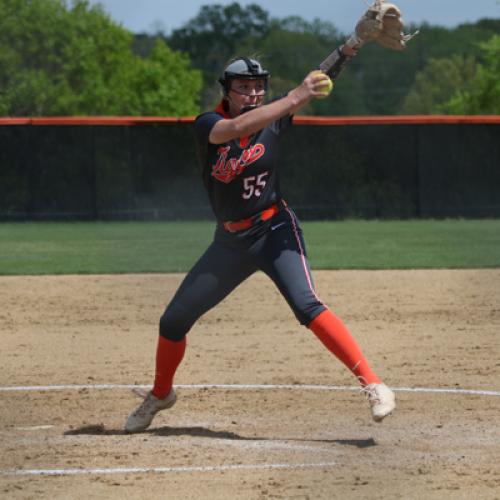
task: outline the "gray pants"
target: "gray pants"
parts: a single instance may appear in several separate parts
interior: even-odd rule
[[[256,271],[261,270],[272,279],[292,309],[300,323],[306,326],[326,308],[315,293],[302,235],[298,220],[290,208],[284,206],[275,216],[244,233],[229,234],[221,226],[217,228],[213,242],[187,275],[160,320],[160,335],[172,341],[181,341],[194,324],[201,316],[220,302],[241,283]]]

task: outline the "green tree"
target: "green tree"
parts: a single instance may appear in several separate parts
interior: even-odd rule
[[[234,55],[255,55],[260,57],[272,74],[271,89],[275,94],[279,94],[297,84],[309,69],[314,68],[333,48],[347,38],[330,23],[318,20],[308,22],[296,16],[279,19],[271,18],[268,13],[258,6],[253,4],[242,7],[236,1],[229,5],[207,5],[201,8],[198,15],[172,34],[168,41],[169,46],[189,53],[194,66],[204,71],[204,86],[202,100],[203,108],[212,106],[220,96],[220,89],[216,82],[224,62]],[[453,29],[426,24],[406,27],[407,32],[420,28],[420,34],[410,42],[406,51],[397,52],[384,49],[373,43],[366,45],[349,65],[337,84],[331,98],[313,103],[304,112],[318,114],[401,114],[409,92],[414,85],[416,75],[423,70],[431,59],[449,59],[454,55],[461,55],[465,58],[480,58],[482,50],[477,42],[485,41],[500,30],[500,19],[485,19],[473,24],[464,24]],[[142,37],[137,42],[137,50],[147,51],[151,41]]]
[[[331,22],[318,19],[317,18],[310,22],[305,20],[298,16],[291,16],[281,19],[271,19],[271,27],[284,31],[299,33],[309,33],[319,38],[322,43],[333,46],[339,43],[343,36]]]
[[[500,114],[500,35],[495,35],[487,42],[480,44],[483,54],[484,62],[478,66],[477,72],[470,86],[464,89],[459,89],[451,99],[443,105],[442,109],[451,114]]]
[[[236,1],[226,6],[217,4],[202,6],[197,16],[192,19],[181,28],[173,31],[168,40],[169,45],[175,49],[189,52],[195,65],[209,75],[214,76],[220,71],[221,63],[235,54],[236,47],[245,37],[262,36],[269,28],[269,16],[261,7],[255,4],[250,4],[245,7],[240,6]]]
[[[202,71],[190,69],[191,62],[187,54],[171,50],[162,40],[158,39],[152,52],[147,59],[138,60],[134,68],[134,73],[129,91],[129,108],[132,115],[138,114],[155,116],[160,108],[163,115],[174,115],[183,116],[197,114],[199,107],[194,104],[202,88]]]
[[[272,76],[270,93],[269,97],[273,98],[290,90],[301,82],[308,72],[317,67],[322,60],[331,52],[332,48],[341,43],[338,33],[332,25],[322,24],[323,31],[319,32],[315,29],[320,26],[317,22],[307,23],[296,18],[287,18],[282,21],[275,21],[273,26],[264,37],[258,39],[248,38],[238,47],[238,51],[243,54],[255,52],[262,55],[262,60],[266,68],[270,70]],[[313,100],[301,110],[301,114],[324,115],[347,114],[363,114],[367,111],[362,100],[360,84],[353,63],[344,73],[337,83],[334,91],[328,99],[318,100]]]
[[[147,59],[136,57],[131,49],[134,36],[109,18],[100,5],[90,6],[88,0],[74,0],[69,3],[65,0],[0,0],[0,114],[13,116],[129,114],[134,115],[193,114],[199,110],[197,101],[202,82],[199,72],[190,68],[188,55],[172,52],[164,43],[159,43]]]
[[[476,42],[486,40],[500,29],[500,20],[483,20],[473,24],[465,24],[453,29],[430,25],[426,23],[419,26],[414,25],[407,27],[405,31],[412,32],[418,28],[421,33],[409,42],[407,49],[401,53],[381,48],[374,43],[368,44],[361,49],[357,58],[350,66],[348,71],[355,73],[360,83],[361,95],[357,97],[362,99],[369,114],[393,115],[402,113],[404,104],[408,93],[414,84],[416,75],[424,69],[430,59],[448,59],[455,55],[461,54],[466,57],[479,57],[482,52]]]
[[[401,110],[403,114],[438,114],[443,112],[443,105],[449,100],[452,95],[470,88],[476,73],[476,63],[473,56],[454,55],[452,57],[443,59],[430,59],[428,63],[424,69],[416,75],[415,81],[406,97]]]
[[[225,6],[219,4],[202,6],[198,14],[179,29],[173,31],[167,42],[172,48],[188,53],[195,67],[203,71],[204,85],[202,96],[202,103],[203,107],[211,105],[218,99],[220,94],[217,79],[224,63],[237,54],[237,47],[247,38],[258,38],[264,36],[270,25],[269,14],[256,4],[250,4],[244,7],[240,6],[237,1]]]
[[[179,30],[174,31],[168,42],[173,48],[189,52],[194,65],[204,73],[203,108],[212,106],[220,96],[220,90],[216,82],[223,64],[229,57],[237,55],[255,55],[261,58],[272,74],[271,89],[274,94],[279,94],[295,86],[309,69],[313,68],[340,43],[347,38],[330,23],[318,20],[308,22],[297,16],[275,19],[257,5],[240,6],[236,1],[227,6],[215,5],[201,7],[198,15]],[[430,59],[449,59],[454,55],[462,54],[465,58],[480,57],[481,50],[477,43],[486,40],[500,31],[500,19],[485,19],[473,24],[464,24],[453,29],[425,24],[406,27],[407,32],[420,28],[420,34],[410,42],[406,51],[397,52],[384,49],[372,43],[364,46],[356,59],[351,62],[337,84],[331,98],[313,102],[304,112],[318,114],[400,114],[407,102],[407,95],[414,85],[416,75],[424,69]],[[141,51],[147,46],[147,40],[140,40]]]

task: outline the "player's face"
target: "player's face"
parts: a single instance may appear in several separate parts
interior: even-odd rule
[[[230,113],[233,117],[239,115],[245,108],[258,106],[262,104],[266,92],[264,79],[234,79],[231,84],[231,87],[229,93]]]

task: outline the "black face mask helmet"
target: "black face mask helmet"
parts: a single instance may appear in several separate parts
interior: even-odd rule
[[[227,95],[230,90],[232,80],[236,78],[241,79],[263,79],[266,93],[268,86],[268,81],[270,76],[269,72],[263,69],[261,65],[257,60],[244,57],[238,57],[230,62],[230,63],[225,69],[218,81],[222,86],[224,90],[224,94]]]

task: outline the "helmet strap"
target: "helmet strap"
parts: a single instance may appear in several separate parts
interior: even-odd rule
[[[254,63],[252,63],[250,59],[246,57],[240,57],[239,59],[243,60],[247,66],[248,71],[253,75],[258,75],[258,66]]]

